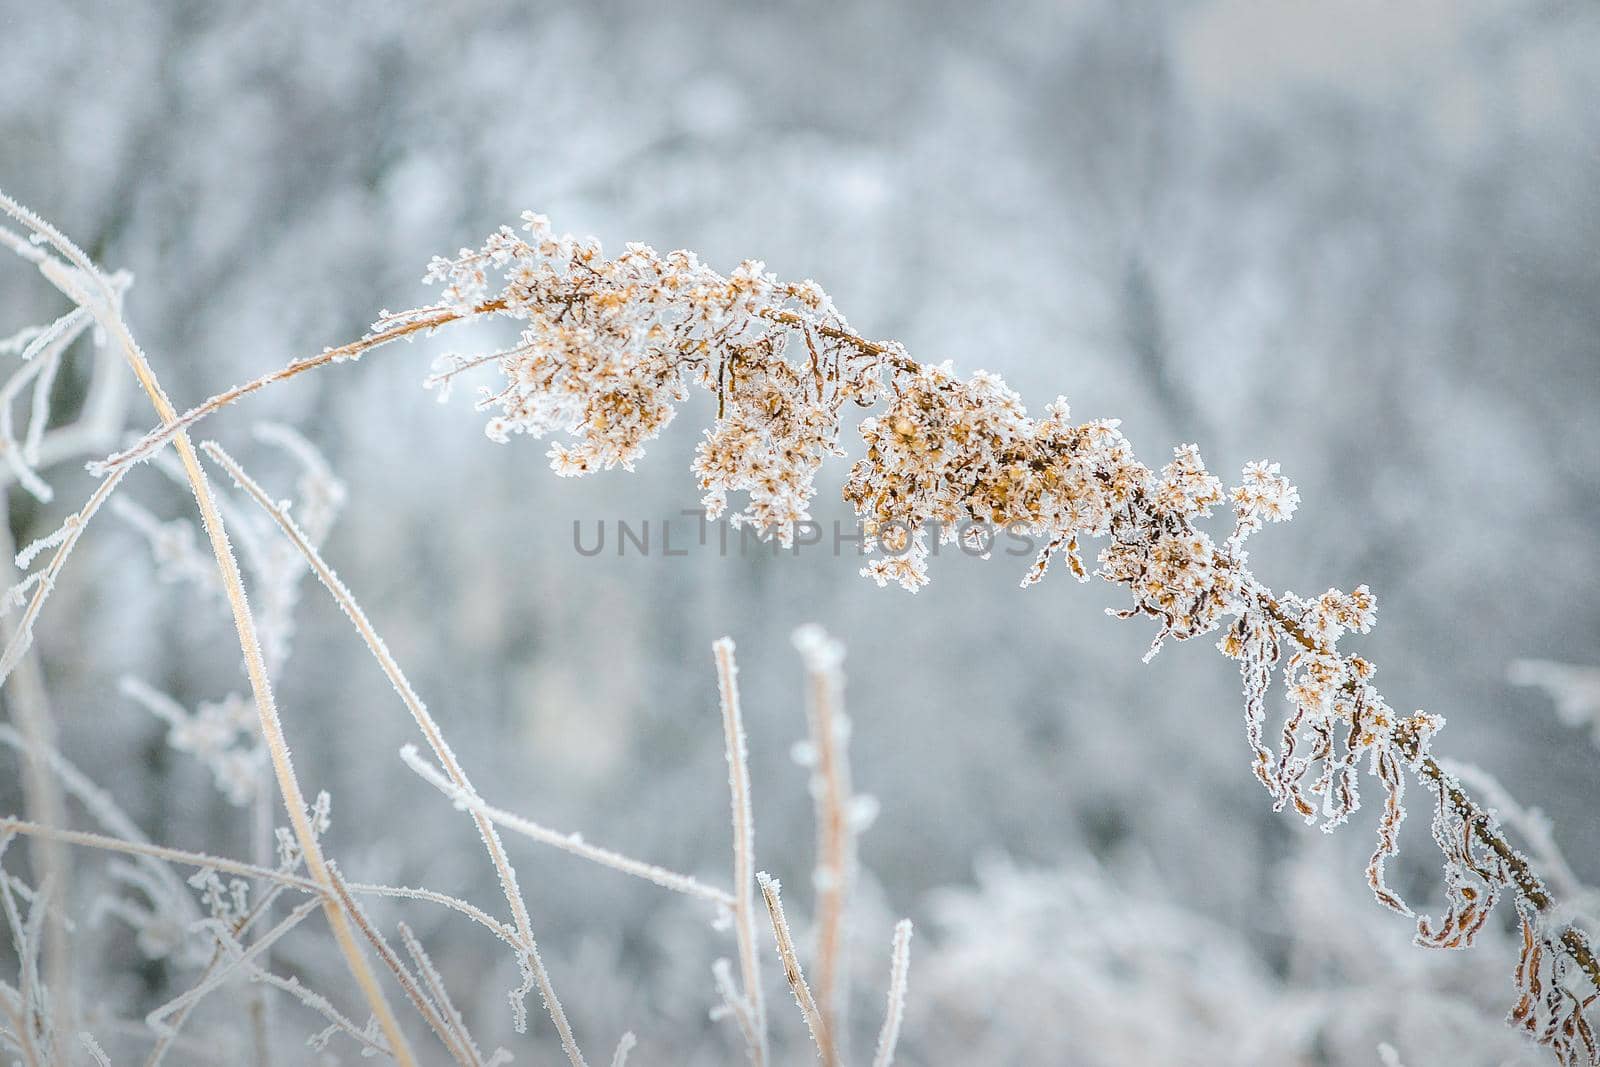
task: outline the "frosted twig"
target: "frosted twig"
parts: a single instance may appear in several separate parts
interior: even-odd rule
[[[726,1015],[732,1017],[745,1041],[747,1051],[758,1049],[762,1044],[763,1035],[756,1028],[752,1005],[741,992],[732,974],[731,963],[725,958],[717,958],[712,965],[713,982],[722,1002],[710,1012],[710,1018],[716,1022]]]
[[[484,927],[509,946],[519,951],[527,951],[515,928],[494,918],[470,903],[435,891],[419,888],[361,883],[348,883],[348,889],[359,895],[370,895],[412,900],[436,904],[458,912]]]
[[[389,1049],[403,1067],[412,1067],[415,1062],[404,1035],[329,888],[326,863],[307,814],[307,806],[292,764],[254,621],[220,512],[188,436],[179,429],[173,439],[210,542],[228,599],[267,748],[294,833],[303,852],[308,873],[324,890],[321,901],[338,947],[386,1037]],[[107,336],[115,340],[160,419],[165,423],[176,420],[176,412],[118,310],[116,290],[72,243],[1,193],[0,206],[44,235],[80,268],[76,272],[50,255],[36,260],[39,271],[69,298],[89,310]],[[117,471],[110,471],[92,501],[102,500],[116,480]],[[9,655],[0,658],[0,682],[15,664]],[[78,534],[77,529],[57,553],[67,549]],[[90,292],[84,279],[92,281],[100,293]]]
[[[60,781],[51,773],[57,732],[43,676],[35,651],[30,649],[18,659],[11,683],[9,709],[21,733],[12,733],[9,727],[0,727],[1,735],[22,753],[22,786],[25,812],[33,820],[47,826],[66,828],[69,820]],[[44,949],[47,984],[52,989],[57,1031],[69,1033],[74,1023],[75,1003],[63,909],[62,913],[52,914],[46,927]],[[68,850],[58,842],[40,839],[29,845],[40,878],[60,887],[64,904],[72,882],[72,862]],[[0,574],[8,579],[14,575],[10,560],[15,548],[8,522],[0,522],[0,565]],[[19,637],[19,624],[6,612],[0,612],[0,631],[9,643]],[[0,488],[0,510],[7,504],[9,493]]]
[[[636,1046],[637,1040],[632,1031],[626,1031],[620,1038],[611,1061],[611,1067],[625,1067],[629,1054]]]
[[[1527,842],[1545,877],[1569,901],[1594,892],[1586,889],[1571,867],[1555,840],[1549,818],[1539,808],[1525,807],[1512,796],[1495,776],[1477,765],[1440,758],[1439,763],[1445,771],[1476,791],[1483,800],[1484,806],[1495,813],[1496,817],[1519,833]]]
[[[53,774],[67,794],[75,798],[89,815],[114,837],[138,845],[151,845],[149,839],[104,790],[95,785],[85,774],[56,750],[25,739],[10,726],[0,724],[0,742],[24,754],[24,758],[40,759]],[[184,913],[198,918],[186,889],[163,860],[153,856],[135,854],[148,876],[160,886],[168,904],[183,909]]]
[[[76,307],[33,336],[22,352],[23,364],[0,387],[0,451],[13,478],[40,501],[50,501],[54,491],[37,473],[45,430],[49,420],[49,395],[65,352],[82,334],[92,319],[82,307]],[[25,437],[20,439],[16,433],[12,404],[31,382],[33,391]]]
[[[99,477],[147,459],[167,443],[207,416],[262,388],[329,364],[357,359],[373,349],[421,332],[427,332],[463,319],[493,314],[504,309],[504,301],[486,301],[469,312],[445,310],[399,323],[339,347],[327,349],[316,355],[296,359],[280,369],[223,391],[179,415],[174,413],[128,448],[89,465],[89,471]]]
[[[168,1051],[179,1042],[180,1031],[202,998],[196,997],[183,1005],[157,1035],[157,1040],[146,1060],[144,1067],[159,1067]],[[232,932],[235,938],[242,937],[261,917],[267,914],[283,890],[283,885],[272,885],[267,891],[258,895],[249,912],[235,923]],[[196,985],[205,984],[223,963],[227,955],[227,947],[222,938],[218,938],[211,956]],[[252,1007],[264,1008],[257,998],[252,997]],[[252,1023],[260,1021],[260,1015],[253,1010]],[[268,1062],[263,1056],[262,1063]],[[194,925],[202,926],[203,922]]]
[[[909,961],[909,947],[913,929],[910,919],[902,919],[896,924],[892,945],[891,965],[885,1017],[878,1039],[873,1067],[892,1067],[904,1013]]]
[[[79,1041],[98,1067],[112,1067],[111,1062],[92,1034],[86,1031],[80,1031],[78,1035]]]
[[[413,1005],[455,1060],[466,1067],[472,1067],[477,1057],[468,1054],[467,1046],[440,1014],[437,1006],[420,987],[416,980],[353,896],[335,866],[330,866],[334,890],[359,931],[365,936],[380,959],[390,971]]]
[[[442,1017],[448,1032],[454,1035],[466,1062],[475,1065],[482,1065],[481,1054],[467,1027],[464,1019],[452,1000],[440,974],[422,945],[405,922],[400,922],[398,928],[403,942]]]
[[[219,942],[232,957],[214,969],[193,987],[146,1014],[146,1023],[158,1036],[174,1032],[166,1019],[207,995],[223,983],[236,970],[247,967],[252,961],[289,932],[320,906],[320,899],[314,898],[300,904],[268,932],[259,937],[247,948],[240,950],[237,942],[222,929],[215,930]]]
[[[739,953],[744,999],[751,1017],[748,1025],[749,1053],[753,1067],[763,1067],[768,1056],[765,1004],[760,978],[758,945],[755,929],[753,899],[754,875],[754,826],[750,793],[747,742],[742,718],[733,641],[726,636],[714,643],[729,779],[734,856],[732,913]]]
[[[89,280],[95,283],[107,299],[115,297],[115,289],[90,258],[74,243],[53,225],[19,202],[0,191],[0,210],[14,218],[45,240]],[[27,250],[38,254],[33,256],[13,245],[13,249],[25,258],[41,263],[44,258],[42,251],[36,248]]]
[[[99,484],[81,509],[69,517],[59,529],[55,553],[44,569],[25,579],[21,589],[32,587],[33,593],[17,625],[14,635],[7,640],[4,652],[0,656],[0,686],[5,682],[32,644],[34,623],[53,590],[57,578],[89,522],[115,490],[121,479],[121,474],[114,473]],[[18,562],[19,568],[28,566],[26,562]]]
[[[44,912],[48,887],[43,885],[30,896],[28,918],[24,920],[17,905],[12,879],[0,876],[0,909],[4,914],[18,961],[19,978],[15,992],[17,1031],[31,1062],[54,1061],[56,1055],[47,1001],[40,986],[38,973],[39,931],[38,924]]]
[[[303,985],[297,977],[284,977],[252,964],[248,967],[251,979],[287,993],[306,1008],[322,1016],[330,1024],[327,1028],[312,1037],[309,1043],[317,1050],[322,1050],[335,1034],[342,1033],[362,1047],[362,1056],[381,1055],[394,1055],[384,1043],[383,1034],[375,1025],[375,1018],[366,1029],[357,1027],[353,1021],[337,1010],[326,997]]]
[[[792,935],[782,907],[779,883],[764,872],[758,872],[756,878],[767,908],[774,934],[776,947],[787,980],[808,1027],[824,1067],[836,1067],[838,1059],[826,1022],[807,984],[794,947]]]
[[[220,857],[134,841],[128,841],[84,831],[58,830],[24,820],[0,817],[0,833],[11,833],[57,840],[67,844],[136,856],[142,856],[201,869],[210,869],[251,878],[258,878],[321,896],[322,889],[319,884],[309,879],[264,867]]]
[[[846,944],[844,928],[849,897],[855,873],[855,832],[847,747],[850,725],[842,707],[840,666],[843,648],[816,625],[797,629],[793,642],[802,655],[807,675],[807,701],[812,763],[811,785],[817,828],[817,854],[814,878],[817,900],[815,995],[831,1034],[844,1035]]]
[[[552,830],[509,812],[489,805],[478,796],[454,784],[421,757],[413,745],[405,745],[400,756],[412,770],[446,796],[459,808],[480,815],[488,820],[513,832],[617,871],[652,883],[663,888],[709,901],[722,907],[733,907],[734,900],[731,894],[690,877],[647,863],[633,859],[615,851],[587,844],[580,836]]]
[[[242,467],[215,442],[207,441],[202,446],[210,457],[223,467],[239,488],[266,511],[300,553],[356,629],[421,730],[432,751],[444,767],[452,786],[472,795],[471,783],[427,708],[349,590],[282,506],[273,501]],[[490,820],[475,812],[474,819],[512,913],[524,955],[568,1057],[575,1067],[587,1067],[539,955],[515,871]],[[520,997],[513,995],[514,1021],[519,1032],[525,1027]]]

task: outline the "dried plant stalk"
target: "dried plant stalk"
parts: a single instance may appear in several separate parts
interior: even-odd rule
[[[732,894],[685,875],[633,859],[615,851],[587,844],[579,836],[554,831],[505,810],[489,805],[476,795],[448,781],[423,761],[413,746],[406,746],[401,753],[403,761],[427,781],[461,807],[495,824],[527,837],[625,874],[651,882],[663,888],[708,901],[723,907],[733,906]]]
[[[892,1067],[904,1014],[909,964],[909,947],[913,929],[910,919],[902,919],[895,927],[891,956],[891,965],[885,1016],[877,1044],[873,1067]]]
[[[418,1013],[431,1028],[455,1061],[465,1067],[473,1067],[476,1058],[468,1053],[459,1033],[441,1016],[433,1001],[422,990],[415,978],[354,898],[335,867],[332,872],[334,889],[346,911],[405,993]]]
[[[294,771],[239,570],[227,538],[226,529],[188,434],[180,431],[172,438],[198,507],[228,599],[262,729],[281,792],[309,874],[324,890],[321,901],[337,945],[383,1032],[393,1056],[404,1067],[412,1067],[417,1061],[333,893],[326,862],[309,820],[304,796]],[[176,421],[176,412],[120,314],[114,312],[115,292],[80,249],[15,201],[0,193],[0,208],[34,229],[78,268],[76,272],[51,255],[37,261],[42,274],[78,305],[88,310],[102,329],[115,340],[163,424]],[[113,479],[107,478],[100,485],[108,496]],[[0,677],[13,664],[0,663]]]
[[[846,1034],[844,974],[846,970],[846,912],[855,874],[855,831],[847,743],[850,727],[842,705],[841,647],[817,627],[805,627],[795,634],[795,644],[801,652],[807,673],[807,701],[812,777],[811,785],[817,828],[816,863],[812,879],[817,893],[815,997],[830,1034]]]
[[[839,1061],[833,1039],[828,1030],[827,1024],[807,983],[795,949],[791,932],[783,911],[780,884],[764,872],[758,872],[756,878],[765,903],[774,933],[776,947],[786,978],[804,1018],[824,1067],[837,1067]]]
[[[750,1015],[748,1027],[753,1039],[748,1042],[753,1067],[764,1067],[768,1056],[765,1003],[760,978],[758,945],[755,928],[753,894],[755,882],[754,831],[748,764],[748,749],[739,695],[733,640],[725,636],[712,645],[716,665],[728,768],[734,856],[732,913],[738,948],[744,999]]]
[[[225,470],[237,486],[266,512],[300,553],[355,628],[414,719],[452,784],[466,796],[477,796],[438,725],[346,585],[327,564],[284,507],[274,501],[216,442],[206,441],[201,447]],[[540,956],[517,877],[491,819],[476,810],[472,815],[510,908],[529,965],[564,1048],[574,1067],[587,1067]]]

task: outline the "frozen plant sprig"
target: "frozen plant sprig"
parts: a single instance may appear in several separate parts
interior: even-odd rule
[[[693,461],[708,516],[720,516],[734,492],[748,501],[733,518],[785,542],[808,516],[822,457],[839,453],[844,402],[878,410],[859,425],[865,449],[843,488],[877,556],[862,573],[914,592],[928,581],[928,527],[937,524],[941,541],[981,540],[985,529],[1007,528],[1045,544],[1022,584],[1035,584],[1058,555],[1081,582],[1091,577],[1081,555],[1084,541],[1103,538],[1094,574],[1129,589],[1133,603],[1111,614],[1157,620],[1150,656],[1166,641],[1220,632],[1219,649],[1241,667],[1252,769],[1274,802],[1331,831],[1359,810],[1362,766],[1382,787],[1385,801],[1367,880],[1379,902],[1409,917],[1415,913],[1384,880],[1384,864],[1397,850],[1407,770],[1434,796],[1433,836],[1445,857],[1446,914],[1416,917],[1419,945],[1469,947],[1501,895],[1511,895],[1524,936],[1510,1021],[1569,1062],[1600,1063],[1600,1051],[1585,1013],[1600,993],[1600,967],[1587,932],[1563,921],[1543,881],[1501,828],[1428,751],[1441,717],[1398,714],[1371,684],[1374,664],[1337,648],[1345,632],[1366,633],[1375,622],[1375,598],[1365,586],[1308,597],[1275,594],[1248,570],[1247,539],[1265,525],[1290,519],[1301,498],[1274,462],[1252,462],[1231,490],[1207,470],[1195,445],[1181,445],[1160,472],[1141,464],[1114,419],[1074,423],[1063,397],[1035,418],[998,375],[916,363],[900,347],[859,337],[814,282],[782,283],[754,260],[723,277],[683,250],[662,255],[639,243],[608,259],[595,240],[556,234],[543,216],[528,214],[521,234],[501,227],[481,248],[432,262],[427,278],[445,285],[441,304],[414,312],[415,321],[447,311],[467,319],[484,306],[523,323],[516,344],[482,355],[448,357],[427,384],[447,384],[468,368],[494,363],[502,380],[479,399],[491,438],[559,436],[548,451],[555,472],[572,477],[618,466],[629,470],[696,385],[716,395],[717,413]],[[1281,674],[1290,708],[1269,742],[1267,693]],[[1218,542],[1200,523],[1222,508],[1232,513],[1232,529]]]
[[[865,569],[871,578],[915,590],[928,581],[926,523],[939,521],[941,539],[980,538],[983,523],[1038,535],[1046,544],[1023,583],[1038,582],[1058,555],[1081,581],[1089,579],[1080,541],[1104,537],[1097,574],[1129,588],[1134,602],[1116,615],[1149,615],[1161,623],[1151,653],[1165,642],[1222,630],[1220,649],[1241,664],[1253,769],[1275,800],[1331,830],[1357,810],[1362,764],[1384,789],[1384,807],[1367,880],[1380,901],[1407,915],[1413,912],[1384,882],[1384,861],[1396,851],[1407,770],[1435,796],[1434,838],[1446,855],[1447,913],[1442,920],[1418,919],[1418,941],[1443,948],[1469,945],[1500,895],[1509,891],[1523,926],[1513,1021],[1569,1062],[1600,1059],[1585,1013],[1600,989],[1600,970],[1587,933],[1572,924],[1496,820],[1428,752],[1442,719],[1422,714],[1399,717],[1370,685],[1373,664],[1336,649],[1343,632],[1370,629],[1375,602],[1366,588],[1309,599],[1275,595],[1246,569],[1245,541],[1266,523],[1288,519],[1300,498],[1274,464],[1252,463],[1230,494],[1205,468],[1194,445],[1181,447],[1159,475],[1138,462],[1113,419],[1073,425],[1063,400],[1035,420],[1000,378],[916,363],[900,347],[861,338],[813,283],[782,284],[753,262],[724,278],[684,252],[661,257],[644,245],[607,260],[596,242],[556,236],[543,218],[529,216],[526,238],[502,229],[481,250],[434,263],[429,275],[447,284],[441,304],[381,317],[367,336],[222,392],[179,415],[160,398],[161,423],[132,447],[90,467],[106,481],[67,527],[22,619],[24,636],[84,525],[128,468],[174,441],[188,466],[186,429],[211,413],[268,385],[455,322],[504,315],[525,323],[517,344],[484,355],[449,357],[429,383],[444,386],[475,365],[498,364],[505,384],[483,396],[491,436],[564,434],[550,451],[555,469],[570,476],[634,462],[696,384],[717,395],[717,416],[694,463],[709,513],[721,513],[731,492],[748,495],[737,520],[784,540],[806,517],[822,455],[838,451],[844,401],[884,409],[861,424],[867,454],[854,466],[845,491],[880,556]],[[29,216],[28,224],[60,247],[64,263],[45,272],[69,291],[100,278],[78,251]],[[1266,696],[1281,667],[1291,704],[1276,749],[1267,742]],[[1219,544],[1197,524],[1225,504],[1233,511],[1233,529]],[[148,367],[130,341],[130,361],[149,392]],[[14,641],[0,667],[3,676],[23,642]],[[257,693],[265,724],[274,725],[271,705]],[[215,508],[197,485],[202,511]]]
[[[330,885],[326,862],[307,819],[303,792],[293,768],[256,629],[224,522],[189,437],[178,428],[171,437],[198,508],[234,618],[235,628],[276,778],[296,836],[304,852],[308,871],[325,890]],[[121,353],[163,424],[176,422],[178,414],[121,314],[119,290],[80,249],[50,223],[1,192],[0,210],[30,232],[26,241],[0,225],[1,242],[34,265],[61,293],[88,312]],[[416,1062],[385,996],[353,935],[348,919],[328,894],[321,901],[333,936],[394,1057],[403,1065]],[[32,621],[84,525],[114,489],[123,473],[115,470],[105,477],[87,504],[68,520],[69,535],[63,538],[0,661],[0,681],[7,677],[30,646]]]

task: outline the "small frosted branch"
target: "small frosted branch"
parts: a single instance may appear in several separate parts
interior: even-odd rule
[[[430,713],[352,594],[284,508],[273,500],[220,445],[208,441],[202,446],[210,457],[225,469],[236,485],[268,514],[303,557],[356,629],[419,727],[432,750],[443,766],[452,786],[474,796],[471,784]],[[538,952],[531,924],[514,869],[493,826],[486,817],[475,812],[474,819],[496,872],[517,928],[525,962],[532,968],[532,975],[570,1061],[577,1067],[586,1066]],[[525,1025],[520,997],[514,997],[512,1007],[517,1030],[521,1032]]]
[[[879,1035],[873,1067],[891,1067],[897,1047],[904,1012],[909,964],[909,947],[913,929],[910,919],[902,919],[895,927],[892,945],[891,965],[884,1022]]]
[[[342,1033],[360,1046],[364,1057],[373,1055],[394,1056],[386,1044],[381,1030],[372,1022],[365,1028],[357,1027],[353,1021],[337,1010],[327,998],[303,985],[297,977],[284,977],[252,965],[249,970],[251,979],[286,993],[309,1010],[323,1017],[330,1024],[327,1028],[311,1038],[308,1043],[314,1049],[322,1052],[334,1035]]]
[[[632,1031],[626,1031],[620,1038],[611,1061],[611,1067],[625,1067],[630,1053],[636,1046],[637,1040]]]
[[[111,1061],[92,1034],[86,1031],[79,1031],[78,1038],[80,1043],[98,1067],[112,1067]]]
[[[752,1067],[763,1067],[768,1057],[765,1004],[761,985],[753,901],[754,875],[754,824],[750,794],[747,741],[742,718],[733,641],[726,636],[714,644],[729,777],[734,859],[732,909],[743,983],[743,1000],[748,1006],[747,1044]]]
[[[55,551],[50,561],[42,571],[27,577],[5,596],[7,604],[30,588],[34,591],[0,657],[0,686],[5,682],[32,645],[34,624],[53,590],[56,581],[87,525],[120,483],[121,474],[114,474],[102,481],[82,508],[67,519],[59,529],[59,538],[54,539]],[[18,568],[23,569],[34,559],[25,551],[19,555]],[[49,546],[40,546],[40,551]]]
[[[587,844],[579,835],[555,831],[501,809],[490,806],[475,794],[460,788],[424,760],[413,746],[407,745],[401,749],[401,757],[413,771],[451,800],[458,808],[479,815],[515,833],[617,871],[652,883],[665,889],[706,900],[723,907],[733,907],[733,895],[695,879],[658,866],[635,860],[611,850]]]
[[[403,922],[397,925],[404,944],[428,989],[432,1000],[442,1014],[448,1031],[453,1034],[464,1056],[464,1061],[479,1067],[483,1064],[481,1054],[466,1025],[464,1019],[450,997],[441,976],[423,947],[407,925]]]
[[[384,1034],[390,1050],[403,1067],[412,1067],[416,1061],[346,919],[328,888],[326,862],[306,814],[307,809],[285,739],[255,623],[221,514],[189,437],[179,429],[172,437],[213,552],[228,600],[267,751],[310,877],[325,889],[321,899],[338,948]],[[115,342],[162,423],[176,421],[176,411],[121,314],[117,288],[64,236],[0,193],[0,206],[55,246],[77,270],[48,255],[36,261],[41,273],[70,299],[89,310],[106,336]],[[13,640],[0,662],[0,683],[8,674],[27,644]],[[90,501],[95,508],[114,487],[119,471],[111,471]],[[73,534],[56,553],[59,561],[84,525],[81,517]],[[31,615],[25,613],[21,638],[31,637]],[[37,593],[29,611],[35,614],[42,597]],[[41,594],[49,588],[48,580],[40,585]]]
[[[330,866],[333,887],[346,911],[422,1017],[457,1062],[467,1067],[473,1067],[476,1057],[468,1054],[466,1046],[440,1013],[438,1006],[424,991],[355,898],[335,867]]]
[[[815,990],[819,1006],[832,1034],[845,1033],[845,919],[855,873],[855,803],[852,794],[848,752],[849,722],[841,703],[843,647],[817,626],[805,626],[794,632],[794,644],[801,654],[806,669],[812,772],[810,788],[813,799],[817,832],[817,858],[813,879],[817,894],[816,969]]]
[[[348,883],[349,889],[356,894],[380,896],[435,904],[460,913],[488,930],[519,953],[527,950],[515,928],[494,918],[474,905],[449,895],[421,888],[360,883]]]
[[[200,1002],[198,998],[188,1002],[172,1015],[145,1061],[144,1067],[159,1067],[166,1055],[180,1041],[180,1032]],[[234,924],[231,933],[235,939],[242,938],[260,919],[268,914],[283,890],[282,885],[272,885],[267,891],[259,895],[248,913]],[[227,947],[222,939],[214,938],[215,944],[211,957],[196,984],[205,983],[223,964],[228,955]],[[264,1006],[258,994],[252,994],[250,999],[253,1007],[264,1012]],[[259,1023],[262,1015],[252,1010],[252,1023]],[[202,920],[191,925],[198,929],[207,928],[206,922]],[[266,1057],[261,1057],[263,1064],[267,1062]],[[212,924],[210,928],[216,930],[216,925]]]
[[[782,907],[779,883],[764,872],[757,872],[757,881],[767,908],[775,939],[776,948],[791,990],[804,1018],[824,1067],[836,1067],[838,1059],[826,1022],[806,981],[794,947],[792,935]]]
[[[0,210],[18,221],[49,244],[69,263],[98,285],[107,299],[114,299],[116,292],[115,288],[85,253],[53,225],[0,190]],[[25,258],[39,262],[39,258],[25,253],[22,249],[14,249]]]
[[[268,868],[201,853],[118,839],[82,831],[59,830],[23,820],[0,817],[0,833],[13,833],[56,840],[72,845],[149,858],[253,878],[260,878],[292,888],[320,895],[323,888],[312,880]]]
[[[1550,819],[1538,808],[1524,806],[1514,799],[1497,777],[1477,765],[1440,758],[1439,763],[1446,772],[1477,792],[1483,799],[1485,807],[1494,812],[1499,819],[1526,839],[1544,875],[1564,896],[1575,899],[1587,895],[1593,897],[1595,892],[1585,888],[1555,840]]]
[[[712,963],[713,982],[721,1001],[710,1013],[711,1021],[719,1021],[726,1016],[733,1019],[744,1039],[748,1053],[753,1054],[762,1044],[762,1034],[756,1029],[753,1007],[737,986],[728,959],[719,958]]]
[[[29,895],[29,913],[26,920],[22,916],[12,878],[0,876],[0,904],[18,961],[18,984],[14,992],[16,1005],[16,1031],[32,1061],[54,1060],[53,1043],[48,1009],[38,977],[38,953],[41,948],[37,921],[43,914],[46,886]]]
[[[114,837],[136,845],[151,846],[151,842],[127,814],[120,809],[110,795],[90,781],[87,776],[53,747],[26,740],[10,726],[0,723],[0,743],[25,754],[27,758],[41,760],[59,782],[66,793],[76,799],[90,816]],[[144,871],[161,889],[160,895],[167,906],[179,908],[179,914],[194,918],[193,904],[180,879],[175,876],[163,860],[148,855],[136,855]]]
[[[146,1014],[146,1022],[152,1031],[164,1036],[174,1032],[166,1019],[206,996],[225,982],[235,971],[246,967],[272,945],[296,927],[322,904],[319,899],[311,899],[294,908],[288,916],[242,951],[237,942],[213,923],[213,932],[231,958],[202,979],[197,985]]]
[[[89,465],[90,472],[97,476],[104,476],[148,459],[165,445],[207,416],[265,387],[320,367],[356,359],[376,348],[465,319],[497,313],[505,308],[503,301],[488,301],[466,313],[452,309],[438,311],[391,325],[343,346],[327,349],[317,355],[296,359],[281,369],[223,391],[180,415],[174,414],[130,447]]]

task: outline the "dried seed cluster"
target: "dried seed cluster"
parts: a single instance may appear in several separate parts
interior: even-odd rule
[[[1336,647],[1345,632],[1367,632],[1375,620],[1375,598],[1365,586],[1311,597],[1276,596],[1247,569],[1246,541],[1260,527],[1292,517],[1300,496],[1274,463],[1251,462],[1231,491],[1207,470],[1195,445],[1182,445],[1159,474],[1139,462],[1114,419],[1073,424],[1064,398],[1031,418],[1018,395],[992,373],[959,377],[949,364],[919,365],[897,346],[859,338],[814,282],[783,283],[750,260],[724,278],[684,250],[662,255],[638,243],[608,260],[594,240],[555,235],[543,216],[526,215],[523,237],[503,227],[482,248],[433,262],[428,278],[445,284],[443,305],[413,313],[504,314],[523,322],[518,344],[486,355],[446,357],[429,384],[447,384],[466,368],[497,361],[504,383],[483,397],[490,436],[564,434],[548,451],[555,471],[569,476],[632,463],[673,417],[692,383],[716,394],[718,413],[693,462],[710,516],[723,514],[730,493],[747,493],[747,504],[733,519],[786,542],[808,516],[823,455],[838,455],[844,403],[880,409],[859,424],[865,447],[843,489],[876,553],[862,573],[914,592],[928,581],[929,537],[978,546],[996,528],[1026,533],[1045,543],[1022,584],[1040,581],[1056,554],[1083,581],[1082,541],[1103,538],[1096,574],[1129,589],[1133,603],[1113,615],[1153,617],[1159,625],[1150,655],[1169,637],[1185,639],[1221,630],[1219,648],[1241,666],[1252,768],[1275,801],[1331,831],[1359,808],[1361,761],[1386,794],[1367,880],[1380,902],[1409,916],[1414,913],[1384,880],[1384,862],[1397,851],[1407,768],[1435,794],[1433,835],[1445,858],[1446,915],[1416,920],[1419,944],[1451,948],[1469,946],[1503,891],[1513,893],[1525,936],[1511,1021],[1554,1049],[1563,1062],[1600,1062],[1584,1010],[1595,1000],[1600,974],[1586,933],[1549,917],[1553,903],[1525,859],[1510,846],[1492,814],[1478,807],[1428,753],[1443,720],[1423,713],[1400,717],[1370,683],[1375,666]],[[1280,671],[1288,705],[1275,750],[1267,741],[1268,692]],[[1196,524],[1226,506],[1233,528],[1220,543]]]

